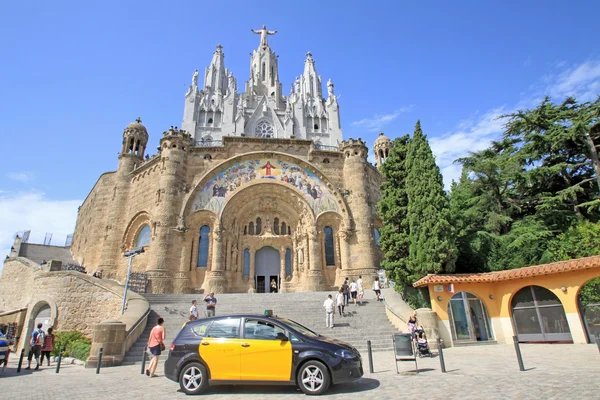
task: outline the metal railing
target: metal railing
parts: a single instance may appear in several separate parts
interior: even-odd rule
[[[219,147],[223,145],[223,141],[221,140],[196,140],[195,142],[195,146],[198,147]]]
[[[314,144],[314,148],[315,150],[334,151],[339,151],[339,150],[338,146],[330,146],[318,144]]]

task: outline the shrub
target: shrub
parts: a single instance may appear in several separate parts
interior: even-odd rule
[[[81,341],[83,340],[72,342],[67,346],[67,351],[69,354],[69,356],[84,361],[86,361],[89,356],[91,347],[91,340],[87,339],[85,341]]]
[[[84,334],[78,331],[60,331],[55,333],[55,340],[54,349],[51,354],[55,356],[58,355],[59,349],[63,349],[62,355],[66,357],[68,356],[77,358],[85,361],[85,360],[89,354],[89,347],[91,347],[91,339],[87,338]],[[80,358],[72,353],[75,349],[74,347],[81,357],[84,352],[83,347],[78,344],[80,343],[88,346],[86,358]]]

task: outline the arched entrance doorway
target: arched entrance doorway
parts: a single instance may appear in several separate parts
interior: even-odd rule
[[[473,294],[468,292],[459,292],[452,297],[448,306],[452,333],[454,341],[487,341],[493,339],[490,320],[486,308],[479,298]]]
[[[528,286],[518,291],[514,296],[511,303],[512,317],[516,333],[520,342],[541,342],[572,341],[572,338],[564,309],[558,297],[549,290],[539,286]]]
[[[255,275],[256,283],[256,293],[268,293],[270,290],[270,281],[276,280],[275,281],[279,290],[280,258],[280,252],[274,248],[269,246],[265,246],[256,252],[255,259],[255,265],[256,271]]]
[[[41,328],[45,333],[50,326],[51,313],[51,309],[49,305],[45,303],[45,305],[41,307],[41,308],[35,317],[34,323],[34,327],[38,328],[37,327],[38,323],[42,323],[42,328]]]
[[[589,281],[582,286],[578,294],[578,300],[580,312],[583,318],[586,332],[590,343],[595,343],[596,339],[595,335],[600,333],[600,277],[598,277]]]

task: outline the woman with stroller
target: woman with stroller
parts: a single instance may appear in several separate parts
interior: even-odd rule
[[[417,312],[415,311],[413,311],[407,322],[407,329],[410,334],[414,333],[417,328]]]

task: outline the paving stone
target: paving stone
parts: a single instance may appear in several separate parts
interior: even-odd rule
[[[397,365],[401,374],[396,373],[393,352],[376,352],[373,357],[375,373],[370,374],[365,353],[365,376],[355,383],[333,386],[324,399],[364,399],[368,398],[385,399],[545,399],[596,399],[600,390],[600,355],[595,345],[539,344],[525,344],[521,346],[526,372],[519,371],[513,345],[493,345],[451,348],[444,351],[448,374],[441,373],[438,357],[418,359],[419,374],[415,373],[414,362],[402,362]],[[185,399],[185,395],[179,391],[179,385],[162,376],[162,363],[157,371],[161,376],[152,379],[140,374],[140,365],[105,368],[96,376],[95,370],[73,365],[63,365],[59,374],[55,374],[55,366],[43,368],[39,371],[26,371],[16,374],[17,358],[11,358],[5,373],[0,373],[0,386],[7,399],[52,399],[87,400],[136,399]],[[301,399],[306,398],[296,387],[268,386],[219,386],[210,388],[205,397],[212,399]]]

